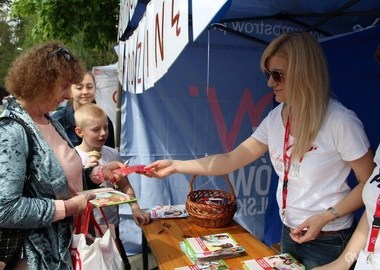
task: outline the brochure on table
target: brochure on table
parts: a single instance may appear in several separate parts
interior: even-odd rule
[[[195,264],[190,265],[188,266],[178,267],[173,270],[227,270],[231,269],[228,265],[224,260],[218,260],[216,261],[212,261]]]
[[[305,267],[288,253],[282,253],[284,254],[275,255],[261,258],[257,259],[254,259],[243,261],[243,268],[246,270],[268,270],[272,269],[279,270],[305,270]]]
[[[180,204],[182,205],[168,205],[156,206],[149,210],[150,215],[152,219],[156,219],[177,218],[181,218],[188,217],[188,213],[184,204]]]
[[[190,260],[196,263],[200,262],[216,260],[233,257],[240,256],[245,250],[230,234],[225,232],[225,233],[214,234],[203,236],[197,237],[185,238],[180,244],[181,248],[186,255],[190,258]]]

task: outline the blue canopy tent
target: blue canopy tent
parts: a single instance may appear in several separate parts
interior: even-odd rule
[[[376,19],[380,14],[380,1],[363,0],[351,1],[343,0],[329,1],[285,0],[277,1],[235,0],[227,3],[223,11],[216,16],[209,27],[194,41],[190,41],[179,57],[164,76],[150,89],[138,95],[123,91],[121,105],[120,153],[126,159],[131,159],[130,164],[148,164],[158,159],[189,159],[231,150],[249,136],[274,105],[272,91],[266,85],[266,81],[259,68],[260,57],[267,43],[283,31],[309,31],[320,39],[328,57],[333,91],[344,104],[355,111],[363,122],[374,150],[379,142],[380,130],[373,122],[373,114],[380,114],[380,100],[376,75],[378,70],[374,56],[376,45],[380,43],[380,31]],[[245,228],[268,244],[278,242],[280,236],[278,210],[274,196],[277,180],[270,163],[269,157],[265,155],[260,160],[229,174],[237,198],[238,210],[234,218]],[[141,206],[148,208],[158,204],[184,204],[189,189],[189,175],[174,175],[162,180],[152,179],[132,174],[129,178],[136,191]],[[141,231],[132,223],[129,207],[122,207],[121,212],[122,221],[127,226],[120,226],[128,253],[139,252]],[[194,188],[228,190],[228,186],[217,177],[208,177],[207,181],[196,181]],[[136,11],[121,39],[126,39],[139,22],[147,1],[139,1]],[[349,35],[339,36],[354,30],[358,31]]]

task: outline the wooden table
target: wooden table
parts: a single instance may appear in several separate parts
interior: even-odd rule
[[[234,258],[225,259],[226,263],[234,270],[243,269],[241,261],[250,259],[263,257],[276,254],[275,250],[267,246],[262,242],[256,238],[234,221],[229,225],[219,228],[205,228],[197,225],[191,222],[191,218],[182,218],[178,219],[162,219],[154,220],[149,224],[142,226],[143,234],[143,270],[149,269],[147,256],[148,252],[148,246],[155,257],[159,270],[172,270],[177,267],[190,265],[191,261],[187,257],[182,251],[179,244],[185,237],[193,237],[219,233],[228,232],[245,248],[246,252],[241,256]]]

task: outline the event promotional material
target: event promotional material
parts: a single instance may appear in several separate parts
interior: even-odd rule
[[[152,219],[156,219],[161,218],[159,219],[172,218],[181,218],[188,217],[188,213],[186,209],[184,204],[180,204],[182,205],[164,205],[156,206],[149,210],[150,216]]]
[[[246,270],[269,270],[273,269],[278,270],[305,270],[305,267],[288,253],[285,253],[277,255],[262,258],[256,259],[247,260],[243,261],[243,268]]]
[[[240,246],[238,242],[228,233],[222,233],[218,234],[214,234],[203,236],[186,238],[179,244],[184,253],[195,263],[211,261],[239,256],[245,251],[244,247]]]
[[[112,172],[114,172],[121,175],[125,176],[131,173],[140,173],[147,172],[146,168],[145,170],[145,165],[135,165],[131,166],[128,166],[124,168],[117,169]]]
[[[185,266],[176,268],[173,270],[227,270],[231,269],[228,265],[224,260],[218,260],[216,261],[212,261]]]
[[[79,192],[77,193],[80,194],[87,193],[91,193],[95,194],[96,198],[89,201],[89,202],[96,207],[103,207],[117,205],[121,204],[137,202],[137,199],[126,194],[120,191],[118,191],[112,188],[98,188],[100,189],[95,189]]]

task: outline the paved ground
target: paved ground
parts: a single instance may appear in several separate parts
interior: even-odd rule
[[[130,256],[127,258],[129,259],[131,266],[131,270],[143,270],[142,255],[143,254],[136,254],[138,255]],[[151,269],[157,266],[157,264],[155,260],[153,255],[150,253],[149,252],[148,261],[149,265],[149,269]]]

